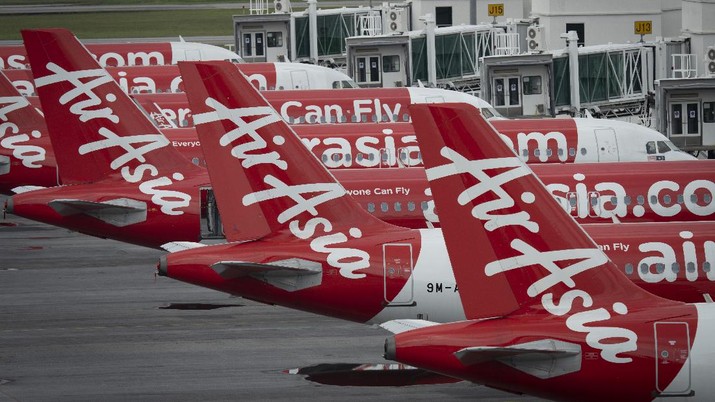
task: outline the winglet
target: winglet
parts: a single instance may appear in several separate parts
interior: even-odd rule
[[[304,232],[301,236],[310,237],[309,231],[315,231],[315,227],[299,228],[296,224],[299,216],[316,216],[314,224],[323,225],[325,221],[336,231],[341,227],[350,227],[346,232],[359,238],[369,227],[385,229],[392,226],[380,221],[358,206],[335,179],[306,147],[263,97],[233,64],[226,62],[181,62],[179,65],[221,214],[226,237],[231,241],[242,241],[260,238],[270,233]]]

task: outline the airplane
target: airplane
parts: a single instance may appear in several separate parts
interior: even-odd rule
[[[109,117],[116,116],[117,124],[103,118],[79,120],[84,110],[77,107],[83,100],[79,96],[62,107],[53,108],[48,115],[48,125],[60,127],[78,135],[62,137],[61,145],[84,153],[59,152],[57,156],[61,167],[60,172],[72,185],[21,193],[9,199],[7,208],[10,212],[85,233],[155,247],[171,241],[198,241],[200,215],[210,202],[208,195],[199,190],[210,185],[204,170],[182,159],[146,118],[139,118],[140,114],[114,82],[108,78],[104,84],[94,86],[83,95],[89,99],[114,99],[114,102],[99,102],[90,110],[100,110]],[[640,267],[644,258],[662,256],[659,260],[650,259],[652,265],[669,263],[664,253],[670,250],[679,255],[677,260],[683,266],[695,257],[685,253],[680,257],[680,250],[686,242],[677,235],[684,230],[652,226],[648,232],[662,234],[671,233],[670,237],[658,238],[660,248],[651,247],[644,255],[638,246],[627,249],[613,247],[613,254],[621,254],[626,271],[629,264]],[[37,50],[40,55],[51,57],[54,63],[72,73],[91,70],[84,64],[92,58],[77,59],[79,53],[52,49],[49,44],[61,42],[54,31],[27,31],[26,36],[39,36],[34,43],[47,45]],[[56,78],[56,73],[39,80],[45,106],[53,99],[56,104],[73,86],[65,81],[45,85]],[[439,282],[419,277],[419,293],[440,293],[441,288],[448,285],[450,275],[438,274]],[[687,280],[691,290],[701,285],[708,286],[709,276],[698,266],[698,276],[680,274],[677,278]],[[707,238],[707,226],[691,222],[688,227],[695,236],[690,240],[700,248],[703,237]],[[625,226],[618,238],[601,237],[602,244],[608,245],[627,238]],[[135,181],[135,172],[154,172],[157,179]],[[694,296],[699,299],[711,291],[698,288]],[[69,68],[63,63],[78,63],[82,68]],[[45,60],[34,67],[39,70],[49,63]],[[666,273],[659,282],[670,281],[671,275]],[[106,141],[97,133],[112,133]],[[69,59],[54,59],[58,55],[72,55]],[[35,49],[30,46],[30,57],[34,59]],[[413,171],[409,169],[394,169],[389,172]],[[704,259],[700,250],[696,258]],[[370,173],[360,170],[351,173]],[[431,282],[434,292],[428,286]]]
[[[685,304],[656,296],[629,282],[592,239],[555,203],[538,178],[494,134],[491,125],[465,105],[414,105],[413,114],[438,208],[443,210],[444,235],[467,320],[441,324],[424,320],[396,320],[382,325],[396,334],[385,342],[385,358],[437,373],[520,394],[527,394],[554,400],[602,401],[607,400],[641,401],[677,397],[683,400],[711,400],[715,395],[712,373],[715,351],[711,344],[715,331],[715,305],[711,303]]]
[[[635,124],[614,120],[585,118],[525,119],[505,119],[489,104],[480,99],[463,93],[433,88],[378,88],[374,89],[349,89],[338,93],[325,90],[315,90],[266,93],[266,97],[285,120],[292,125],[324,123],[409,123],[410,117],[408,107],[409,103],[464,102],[482,109],[513,149],[528,163],[570,163],[593,162],[696,160],[693,156],[680,150],[666,137],[654,130]],[[168,120],[178,127],[192,127],[191,112],[184,93],[140,94],[131,96],[150,114]],[[358,155],[351,155],[351,160],[355,160]]]
[[[251,81],[261,90],[320,89],[357,88],[357,84],[347,75],[336,70],[321,66],[301,63],[236,63],[237,68],[249,76]],[[177,65],[154,66],[104,67],[107,71],[118,83],[127,94],[152,93],[170,93],[183,92],[183,86]],[[36,93],[30,69],[10,69],[3,71],[23,95],[32,96]]]
[[[457,288],[445,286],[450,282],[449,261],[444,259],[440,231],[402,229],[378,221],[355,206],[340,186],[307,150],[260,94],[247,88],[248,82],[224,63],[180,63],[192,106],[196,111],[199,134],[218,202],[222,210],[228,244],[204,246],[184,243],[171,244],[164,248],[176,250],[161,259],[157,269],[160,275],[259,301],[361,322],[378,323],[395,316],[443,320],[450,311],[460,319],[459,308],[451,310],[445,306],[457,300]]]
[[[175,65],[178,61],[189,60],[228,60],[241,63],[241,58],[235,53],[225,48],[201,43],[188,42],[182,41],[176,42],[118,43],[87,43],[83,46],[92,54],[102,67],[144,66],[159,65]],[[0,49],[0,69],[28,69],[27,54],[24,45],[2,45]]]

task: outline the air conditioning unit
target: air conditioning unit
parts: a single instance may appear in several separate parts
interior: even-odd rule
[[[384,16],[385,23],[383,25],[383,29],[384,33],[388,34],[395,33],[402,33],[408,31],[408,25],[407,18],[408,14],[406,9],[402,8],[390,8]]]
[[[537,52],[545,50],[545,35],[544,28],[540,26],[535,25],[531,25],[527,28],[526,39],[528,52]]]
[[[706,73],[711,76],[715,76],[715,46],[709,46],[706,53],[705,57],[706,69]]]
[[[290,12],[291,5],[290,4],[290,0],[274,0],[274,9],[275,13],[285,13]]]

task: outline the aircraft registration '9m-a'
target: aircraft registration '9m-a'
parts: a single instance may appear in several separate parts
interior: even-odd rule
[[[497,138],[480,135],[493,129],[469,107],[454,105],[418,105],[413,108],[419,141],[423,144],[428,177],[442,215],[443,230],[467,320],[444,324],[416,320],[388,322],[382,326],[397,333],[386,341],[386,358],[500,389],[558,400],[591,401],[617,400],[643,401],[666,397],[681,397],[685,400],[711,400],[715,397],[714,368],[715,304],[688,304],[662,299],[632,285],[584,231],[560,208],[533,173]]]
[[[202,190],[210,186],[206,170],[190,164],[171,147],[168,140],[142,115],[116,84],[99,71],[95,60],[70,46],[56,50],[53,46],[68,41],[80,45],[67,31],[42,30],[22,32],[31,39],[28,44],[33,67],[40,71],[38,82],[44,105],[48,108],[48,127],[58,148],[57,157],[64,186],[19,193],[8,200],[8,211],[22,216],[89,234],[154,247],[173,241],[198,241],[200,236],[199,224],[202,210],[212,203]],[[703,295],[712,294],[711,285],[715,277],[705,265],[709,260],[704,239],[712,238],[712,228],[703,223],[675,224],[639,227],[637,231],[624,226],[618,236],[594,226],[589,228],[608,251],[634,279],[674,298],[702,300]],[[394,272],[378,270],[379,277],[369,280],[392,290],[375,295],[374,305],[411,306],[393,310],[413,317],[421,314],[438,320],[440,305],[458,303],[458,298],[447,260],[434,269],[428,257],[419,258],[419,246],[409,250],[417,265],[403,267],[401,276],[395,277]],[[351,173],[360,173],[362,182],[375,182],[378,174],[412,172],[412,169],[363,170]],[[43,70],[53,63],[67,72],[68,76],[85,75],[79,83]],[[229,220],[225,228],[231,240],[234,231],[250,224],[251,219]],[[436,259],[446,256],[441,240],[429,240],[437,246]],[[247,280],[221,282],[230,293],[234,284],[256,282]],[[410,207],[406,200],[404,211],[419,219],[421,212]],[[301,295],[272,288],[271,292],[282,292],[283,296],[295,300]],[[384,251],[378,250],[373,262],[383,267]],[[405,251],[401,247],[384,249],[388,256]],[[678,264],[684,269],[661,271],[656,266],[672,266]],[[425,231],[427,237],[441,239],[439,232]],[[105,117],[81,118],[101,110]],[[63,105],[59,100],[67,94],[76,96]],[[404,176],[395,176],[390,179],[404,185]],[[205,224],[220,228],[209,216]],[[421,174],[421,183],[426,183],[423,170],[413,170]],[[410,222],[398,213],[394,219]],[[234,171],[225,171],[225,177],[231,176]],[[421,232],[413,231],[409,236],[417,236]],[[395,298],[404,288],[405,295]],[[639,269],[645,263],[648,270]]]

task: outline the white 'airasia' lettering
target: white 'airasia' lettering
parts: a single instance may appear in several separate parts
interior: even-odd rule
[[[296,204],[278,214],[277,221],[282,224],[287,223],[290,231],[295,237],[306,241],[310,239],[309,246],[315,252],[326,254],[326,262],[331,266],[338,269],[342,276],[349,279],[359,279],[367,276],[363,273],[355,272],[369,267],[369,254],[363,250],[350,247],[335,247],[347,243],[350,238],[357,239],[362,237],[362,231],[358,228],[349,228],[346,234],[342,232],[333,233],[333,224],[330,220],[319,215],[317,207],[322,204],[346,195],[344,188],[336,183],[314,183],[289,185],[269,173],[263,177],[263,183],[267,185],[267,189],[246,194],[240,202],[245,206],[287,197]],[[242,166],[246,169],[265,164],[270,164],[284,171],[290,168],[277,151],[265,152],[267,143],[257,131],[282,119],[269,107],[251,107],[231,109],[212,98],[207,98],[205,104],[214,111],[194,115],[194,119],[197,125],[226,120],[233,122],[237,128],[221,136],[219,144],[224,147],[231,146],[236,139],[246,136],[250,137],[250,142],[246,142],[232,148],[231,155],[241,161]],[[284,144],[285,139],[278,135],[272,138],[273,143],[279,146]],[[312,216],[303,225],[298,217],[306,212]],[[249,122],[242,119],[248,116],[263,116]],[[317,236],[319,229],[324,235]]]
[[[650,283],[658,283],[664,281],[673,282],[677,280],[679,271],[683,271],[686,279],[691,282],[696,281],[699,276],[699,267],[702,266],[708,280],[715,281],[715,241],[706,240],[701,247],[704,251],[704,256],[703,264],[699,263],[695,244],[691,240],[694,234],[689,231],[683,231],[679,233],[679,237],[684,240],[681,247],[682,253],[682,259],[678,258],[673,247],[666,243],[660,242],[648,242],[640,244],[637,249],[644,253],[656,253],[642,258],[636,267],[639,277],[644,281]],[[683,261],[682,266],[677,261]]]
[[[100,127],[97,132],[103,139],[81,145],[78,150],[79,155],[83,155],[116,147],[120,147],[125,152],[110,162],[111,170],[119,170],[123,179],[127,182],[134,184],[139,183],[138,190],[150,196],[153,203],[160,206],[160,210],[166,215],[180,215],[185,212],[179,209],[190,205],[191,196],[183,192],[164,188],[184,179],[183,173],[174,172],[169,179],[166,175],[158,177],[160,173],[158,168],[147,161],[146,154],[169,145],[169,140],[161,134],[148,134],[128,136],[119,136],[107,127]],[[68,71],[53,63],[47,63],[47,69],[53,73],[36,79],[37,88],[63,82],[71,83],[74,87],[59,97],[59,102],[63,105],[70,104],[69,111],[78,117],[81,123],[96,119],[105,119],[117,125],[121,120],[111,107],[107,106],[99,96],[93,92],[95,88],[113,81],[104,69]],[[103,100],[112,103],[117,100],[117,95],[109,92]],[[133,168],[127,165],[132,160],[141,164]],[[145,145],[135,147],[136,143]]]
[[[13,96],[11,97],[0,97],[0,119],[4,122],[0,124],[0,146],[12,151],[13,156],[21,161],[22,165],[28,168],[42,168],[41,162],[45,161],[46,150],[36,145],[26,144],[32,138],[38,139],[42,136],[38,130],[34,130],[29,133],[20,133],[20,128],[15,124],[9,121],[8,115],[14,111],[19,110],[25,107],[31,107],[29,101],[22,96]]]
[[[579,297],[583,308],[590,308],[593,304],[592,296],[587,292],[578,288],[574,278],[580,274],[605,264],[608,259],[601,249],[592,248],[540,251],[517,237],[510,242],[511,249],[518,252],[517,256],[489,262],[483,270],[488,277],[515,270],[538,265],[549,272],[532,283],[527,289],[527,295],[532,298],[542,294],[541,302],[546,311],[557,316],[568,316],[565,321],[566,327],[575,332],[584,333],[588,345],[600,351],[600,355],[604,360],[614,363],[629,363],[633,358],[619,356],[619,354],[637,350],[637,334],[629,329],[604,325],[599,326],[586,324],[606,323],[613,315],[604,307],[572,313],[573,302]],[[488,192],[492,193],[497,199],[480,203],[472,208],[472,216],[483,221],[485,229],[492,230],[509,226],[520,226],[538,235],[540,228],[537,223],[530,220],[530,215],[524,211],[514,214],[504,214],[503,210],[515,206],[514,200],[501,185],[530,173],[517,158],[496,158],[471,161],[446,146],[439,153],[452,162],[426,170],[430,182],[442,178],[466,173],[477,179],[478,183],[459,194],[458,201],[460,205],[472,204],[478,197]],[[560,283],[569,288],[555,303],[553,293],[547,291]],[[628,313],[627,306],[619,301],[610,306],[615,314],[624,315]],[[534,193],[524,192],[520,199],[527,204],[535,202]],[[499,173],[492,177],[486,173],[487,169],[499,169]],[[491,215],[491,212],[502,210],[500,215]]]

